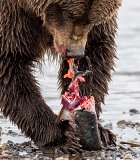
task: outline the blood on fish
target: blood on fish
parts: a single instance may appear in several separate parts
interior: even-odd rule
[[[80,98],[79,89],[79,82],[85,82],[85,78],[80,75],[75,78],[75,72],[73,68],[74,63],[74,59],[70,59],[68,60],[69,68],[68,73],[64,75],[64,78],[71,78],[72,80],[71,84],[70,85],[67,90],[67,92],[60,97],[62,97],[62,101],[61,102],[64,108],[70,111],[72,111],[78,107],[79,109],[79,106],[82,110],[83,108],[89,111],[95,112],[95,108],[94,110],[95,105],[94,105],[95,103],[94,98],[92,95],[88,100],[87,96],[81,97]],[[92,105],[92,109],[90,109],[91,107]]]
[[[83,149],[90,150],[98,150],[102,148],[101,139],[98,130],[98,122],[96,113],[95,108],[95,101],[93,96],[92,95],[89,99],[87,96],[81,97],[79,93],[79,82],[85,83],[85,80],[83,76],[84,76],[92,72],[90,71],[78,71],[74,63],[74,59],[70,59],[69,61],[68,59],[69,68],[68,73],[63,77],[66,78],[71,78],[72,80],[65,93],[61,95],[62,100],[61,102],[63,106],[58,116],[57,122],[59,122],[67,120],[69,124],[73,129],[73,130],[80,140],[80,144],[81,144]]]
[[[72,67],[74,62],[74,59],[73,58],[68,60],[69,68],[68,73],[64,75],[64,78],[69,78],[73,79],[74,77],[74,72]]]

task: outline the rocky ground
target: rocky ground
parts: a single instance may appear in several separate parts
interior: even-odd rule
[[[117,146],[115,147],[111,147],[104,150],[98,151],[89,152],[85,151],[82,155],[55,155],[43,155],[34,144],[30,141],[25,142],[21,143],[16,143],[9,139],[8,138],[6,143],[0,145],[0,160],[7,160],[5,159],[12,160],[79,160],[77,159],[84,160],[92,160],[96,159],[103,160],[121,160],[119,159],[128,160],[140,160],[140,142],[138,137],[135,137],[133,140],[129,141],[124,141],[122,137],[118,136]],[[117,122],[117,127],[122,129],[123,130],[127,128],[130,128],[138,132],[138,135],[140,135],[140,122],[121,120]],[[8,135],[13,137],[24,136],[20,133],[18,133],[9,128],[7,134],[5,131],[4,132],[2,127],[0,127],[0,133],[1,137],[4,135]],[[135,109],[131,109],[129,112],[133,120],[133,116],[138,115],[140,114],[140,111],[139,111]],[[105,124],[104,127],[111,129],[112,129],[112,125],[110,122],[109,124]],[[3,118],[2,116],[1,114],[1,118]]]
[[[125,146],[126,147],[119,146],[115,148],[100,151],[92,152],[86,152],[81,155],[43,155],[30,141],[19,144],[20,143],[13,143],[13,142],[9,140],[6,144],[1,145],[0,150],[0,159],[2,160],[6,159],[11,160],[49,160],[79,160],[77,159],[86,160],[94,160],[92,159],[107,160],[115,159],[117,160],[122,159],[129,160],[136,159],[138,160],[140,156],[140,152],[138,150],[134,149],[129,149]]]
[[[95,159],[104,160],[112,160],[116,159],[117,160],[121,159],[128,160],[136,159],[139,160],[140,154],[140,148],[137,147],[137,149],[131,148],[129,148],[129,145],[120,145],[114,148],[109,148],[105,150],[89,152],[85,152],[81,155],[76,154],[74,155],[43,155],[30,141],[22,143],[15,143],[9,140],[4,144],[0,146],[0,159],[2,160],[6,159],[11,160],[50,160],[75,160],[79,159],[84,160],[91,160]],[[137,144],[137,146],[140,146],[140,144]],[[133,144],[132,142],[131,144]]]

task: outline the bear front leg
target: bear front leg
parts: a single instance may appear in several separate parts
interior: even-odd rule
[[[0,3],[0,109],[5,117],[9,117],[10,121],[17,125],[25,135],[33,140],[36,145],[43,151],[50,150],[52,151],[57,150],[62,150],[67,153],[68,152],[72,153],[77,151],[79,149],[78,140],[70,137],[71,133],[67,134],[66,132],[67,126],[66,124],[56,124],[55,121],[57,117],[49,107],[45,103],[41,95],[39,87],[37,82],[32,74],[34,63],[39,62],[46,50],[50,38],[50,34],[42,26],[42,22],[40,18],[34,13],[30,10],[26,10],[20,7],[16,2],[11,0],[9,1],[1,0]]]
[[[116,146],[116,138],[115,134],[113,134],[109,129],[105,129],[98,121],[98,127],[100,136],[103,143],[104,148],[105,147],[109,147],[107,146],[110,145]]]
[[[71,132],[66,133],[65,129],[67,128],[67,124],[63,124],[57,125],[55,121],[57,117],[52,111],[45,103],[41,95],[35,79],[31,73],[31,66],[26,63],[22,62],[22,57],[19,56],[17,60],[15,56],[12,60],[10,53],[9,55],[4,58],[0,58],[0,108],[4,116],[9,118],[15,125],[16,123],[18,127],[27,137],[31,138],[38,147],[45,152],[45,151],[49,150],[54,151],[55,149],[63,151],[65,153],[75,153],[79,149],[78,140],[70,138]]]

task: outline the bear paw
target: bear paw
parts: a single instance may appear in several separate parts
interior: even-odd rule
[[[116,146],[116,135],[111,132],[110,130],[106,129],[98,122],[98,126],[101,139],[102,143],[104,147],[107,147],[111,145]]]
[[[65,135],[66,135],[67,138],[65,143],[63,145],[59,146],[59,150],[65,154],[74,154],[81,153],[84,151],[81,149],[82,147],[79,142],[80,140],[80,139],[76,137],[73,131],[66,131]]]
[[[67,126],[67,129],[64,134],[65,138],[64,138],[62,143],[58,144],[53,146],[54,145],[48,145],[48,144],[40,148],[43,153],[46,154],[76,154],[81,153],[84,151],[81,149],[82,147],[79,142],[80,142],[80,139],[75,136],[75,133],[71,127],[70,125],[68,128]]]

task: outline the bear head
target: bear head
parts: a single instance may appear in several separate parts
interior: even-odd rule
[[[43,24],[47,29],[52,36],[53,38],[53,44],[56,51],[58,52],[64,57],[70,58],[75,57],[79,57],[84,56],[85,49],[86,43],[87,45],[88,34],[91,30],[93,26],[98,25],[101,23],[103,23],[115,15],[118,8],[121,4],[121,0],[48,0],[50,1],[46,1],[46,3],[41,3],[43,4],[41,8],[41,14],[40,12],[43,22]]]

